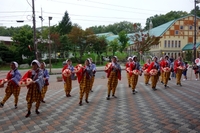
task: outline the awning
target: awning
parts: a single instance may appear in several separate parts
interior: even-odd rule
[[[192,43],[188,44],[186,44],[182,49],[182,51],[193,50],[194,46],[194,44]],[[200,42],[198,43],[196,43],[196,47],[197,49],[200,45]]]

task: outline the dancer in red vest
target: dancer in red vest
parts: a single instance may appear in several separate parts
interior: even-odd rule
[[[112,89],[112,97],[117,98],[115,95],[116,88],[118,84],[118,79],[121,80],[121,68],[119,63],[117,63],[117,56],[114,56],[112,59],[112,61],[108,67],[109,68],[104,71],[107,73],[108,82],[107,85],[108,89],[108,93],[107,100],[110,100],[110,95]]]
[[[17,68],[18,68],[18,63],[16,62],[11,62],[10,66],[11,70],[8,73],[6,78],[0,81],[4,83],[8,82],[7,83],[7,86],[5,90],[5,95],[3,99],[0,103],[0,107],[3,107],[5,102],[9,99],[12,94],[13,94],[15,99],[14,102],[15,110],[17,107],[18,101],[18,97],[20,92],[20,88],[21,88],[18,83],[19,82],[21,78],[21,74],[19,72]]]
[[[130,78],[131,80],[130,75],[130,67],[133,62],[133,61],[132,57],[128,57],[127,61],[128,59],[128,62],[126,64],[126,70],[127,74],[128,86],[131,87],[131,83],[130,80],[131,82]]]
[[[158,58],[157,57],[153,57],[152,59],[153,61],[152,62],[148,68],[147,72],[151,74],[151,80],[152,84],[151,82],[152,89],[155,91],[156,89],[157,91],[156,86],[159,79],[159,75],[160,67],[158,61],[157,63]]]
[[[181,81],[181,79],[182,73],[185,68],[185,66],[183,62],[181,57],[179,56],[174,62],[174,71],[176,75],[176,79],[177,85],[178,85],[182,86]]]

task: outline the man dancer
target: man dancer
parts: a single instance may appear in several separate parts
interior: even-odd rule
[[[114,56],[112,59],[112,61],[110,67],[109,66],[108,70],[104,71],[107,73],[108,83],[107,82],[108,89],[108,93],[107,100],[110,100],[110,95],[112,89],[112,96],[115,98],[117,98],[115,95],[116,88],[118,84],[118,79],[121,80],[121,68],[119,63],[117,63],[117,56]]]
[[[5,90],[5,95],[3,99],[0,103],[0,107],[3,107],[5,103],[10,97],[13,93],[15,99],[14,102],[15,110],[17,107],[18,101],[18,97],[20,92],[20,88],[18,84],[18,82],[19,82],[21,78],[21,74],[19,72],[17,68],[18,68],[18,63],[16,62],[11,62],[10,67],[11,69],[8,73],[6,79],[2,79],[4,80],[4,83],[8,82],[7,86]]]

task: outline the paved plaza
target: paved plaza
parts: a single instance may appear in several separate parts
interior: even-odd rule
[[[89,103],[83,102],[83,106],[79,106],[79,88],[77,80],[73,81],[73,88],[71,93],[72,97],[66,97],[64,91],[62,82],[57,82],[55,78],[59,75],[51,75],[50,80],[50,85],[45,98],[46,103],[41,103],[39,110],[41,114],[37,115],[35,112],[35,104],[33,104],[31,114],[29,118],[24,118],[27,112],[26,103],[26,98],[27,88],[23,87],[21,90],[19,98],[18,108],[14,110],[14,99],[12,95],[5,104],[3,108],[0,108],[0,132],[7,133],[44,133],[42,132],[53,133],[200,133],[200,81],[194,80],[194,73],[191,78],[191,72],[189,69],[187,81],[182,81],[182,87],[176,85],[175,79],[170,80],[168,84],[169,88],[165,89],[162,83],[157,83],[157,91],[153,91],[150,86],[146,86],[144,83],[143,76],[139,77],[139,81],[136,88],[139,92],[133,96],[131,89],[127,86],[126,72],[122,71],[122,80],[119,81],[116,93],[117,98],[111,98],[110,100],[106,100],[107,92],[107,80],[104,72],[98,72],[94,83],[93,90],[95,90],[89,94]],[[0,89],[0,100],[3,99],[5,92],[5,87]],[[5,71],[0,71],[0,79],[4,77],[6,73]]]

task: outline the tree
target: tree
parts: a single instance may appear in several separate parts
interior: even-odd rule
[[[199,18],[200,16],[200,7],[198,6],[196,6],[196,14]],[[194,9],[190,11],[191,14],[195,14],[195,10]]]
[[[184,11],[171,11],[166,14],[164,16],[163,14],[157,15],[157,14],[146,19],[146,25],[144,29],[147,30],[149,29],[150,20],[151,20],[153,24],[153,28],[168,22],[172,20],[177,19],[184,16],[188,15],[188,13]]]
[[[60,30],[58,32],[62,35],[64,35],[70,32],[72,28],[72,23],[71,22],[67,11],[65,11],[64,15],[61,21],[58,26],[58,30]]]
[[[61,36],[60,37],[60,43],[61,45],[60,50],[63,54],[64,58],[69,55],[66,55],[71,51],[73,50],[72,44],[70,42],[67,35],[63,35]]]
[[[132,22],[124,21],[122,22],[111,24],[107,26],[103,25],[104,26],[95,26],[87,28],[90,29],[96,34],[101,33],[111,32],[115,34],[119,34],[121,31],[125,31],[127,33],[131,33],[136,32],[136,31],[133,27],[133,23]],[[135,23],[138,25],[138,29],[140,26],[140,30],[139,28],[137,31],[141,30],[141,25],[140,23]]]
[[[160,42],[160,38],[162,37],[151,36],[147,33],[148,34],[144,34],[141,32],[138,33],[133,36],[131,36],[132,41],[134,42],[135,50],[136,52],[141,53],[146,52],[150,50],[151,46],[156,45],[158,45]]]
[[[128,44],[129,38],[126,33],[125,31],[121,31],[118,35],[120,37],[116,38],[119,40],[120,44],[120,45],[119,49],[121,53],[122,53],[125,48],[126,48]]]
[[[12,38],[14,42],[17,47],[17,51],[21,51],[19,52],[21,56],[22,58],[22,55],[27,56],[25,57],[31,58],[33,59],[35,55],[35,52],[33,42],[33,32],[31,27],[27,25],[26,25],[22,27],[21,27],[18,33],[15,33],[12,37]]]
[[[118,39],[113,39],[115,40],[110,41],[108,47],[109,51],[111,48],[112,54],[112,56],[114,56],[116,52],[119,48],[119,44]]]
[[[97,37],[95,42],[94,42],[92,46],[94,51],[97,53],[99,59],[101,59],[101,54],[106,51],[108,44],[108,43],[105,36],[99,36],[101,37]]]
[[[86,29],[85,31],[81,29],[81,27],[75,24],[72,29],[70,33],[69,32],[68,37],[70,41],[73,45],[73,51],[75,58],[78,62],[81,62],[82,60],[83,55],[88,47],[92,45],[95,42],[96,38],[95,34],[89,29]],[[79,55],[75,53],[77,53],[78,51]]]

